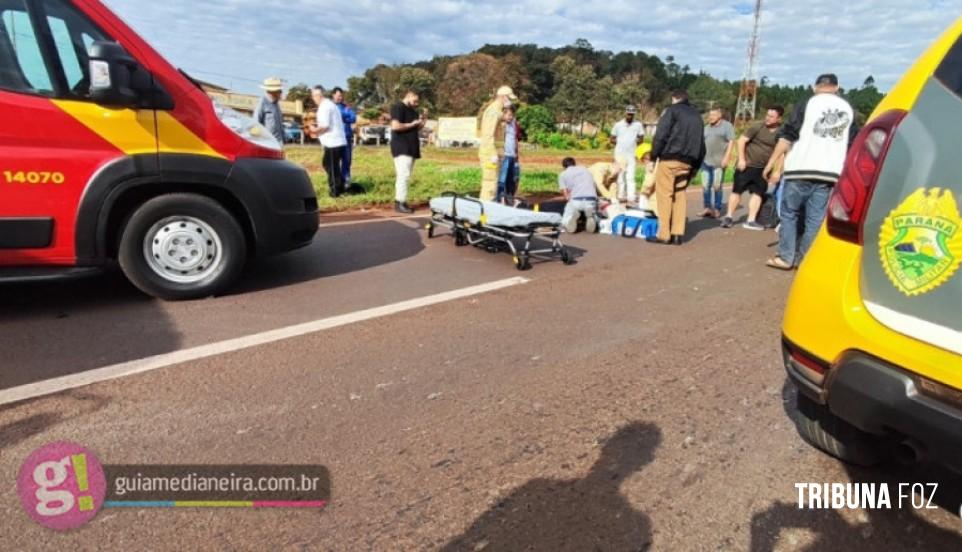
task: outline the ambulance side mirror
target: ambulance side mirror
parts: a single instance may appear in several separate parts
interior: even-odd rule
[[[90,45],[88,52],[90,71],[90,96],[93,101],[99,104],[118,107],[139,107],[141,96],[138,90],[137,81],[146,76],[149,83],[149,76],[134,58],[130,56],[120,44],[107,41],[97,41]]]

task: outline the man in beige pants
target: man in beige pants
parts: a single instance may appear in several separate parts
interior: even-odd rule
[[[687,220],[687,190],[692,172],[692,166],[682,161],[670,160],[661,160],[657,166],[655,177],[655,192],[659,225],[657,239],[662,242],[672,241],[674,245],[679,245],[685,233]]]
[[[689,104],[687,91],[678,90],[672,93],[672,105],[665,110],[659,122],[652,149],[652,156],[657,162],[655,178],[655,191],[659,224],[657,236],[646,239],[650,242],[664,244],[681,245],[685,232],[687,220],[687,201],[686,190],[694,173],[703,163],[706,151],[703,129],[704,123],[700,114]]]

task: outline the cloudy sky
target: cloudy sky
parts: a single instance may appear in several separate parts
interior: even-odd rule
[[[665,2],[644,2],[640,0],[418,0],[161,0],[105,0],[109,5],[175,64],[202,79],[250,92],[264,76],[278,75],[289,83],[339,85],[377,63],[392,64],[425,60],[435,55],[466,53],[488,43],[531,43],[557,47],[585,37],[599,50],[640,50],[663,57],[673,54],[678,62],[721,78],[738,79],[743,73],[754,2],[750,0],[673,0]],[[819,72],[836,71],[845,87],[858,86],[870,74],[885,91],[918,55],[954,20],[962,14],[962,0],[766,0],[762,22],[759,75],[781,84],[808,84]]]

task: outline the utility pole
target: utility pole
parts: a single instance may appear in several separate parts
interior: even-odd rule
[[[743,125],[755,118],[756,110],[758,83],[757,68],[760,32],[760,23],[762,7],[762,0],[756,0],[753,28],[749,44],[748,55],[735,114],[736,123]]]

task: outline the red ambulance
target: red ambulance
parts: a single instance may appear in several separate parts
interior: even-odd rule
[[[240,113],[216,105],[186,74],[174,68],[99,0],[0,0],[0,282],[72,277],[117,262],[131,282],[146,293],[166,299],[198,298],[221,292],[239,276],[247,258],[291,250],[309,244],[318,228],[318,200],[305,170],[285,160],[281,146],[265,128]]]

